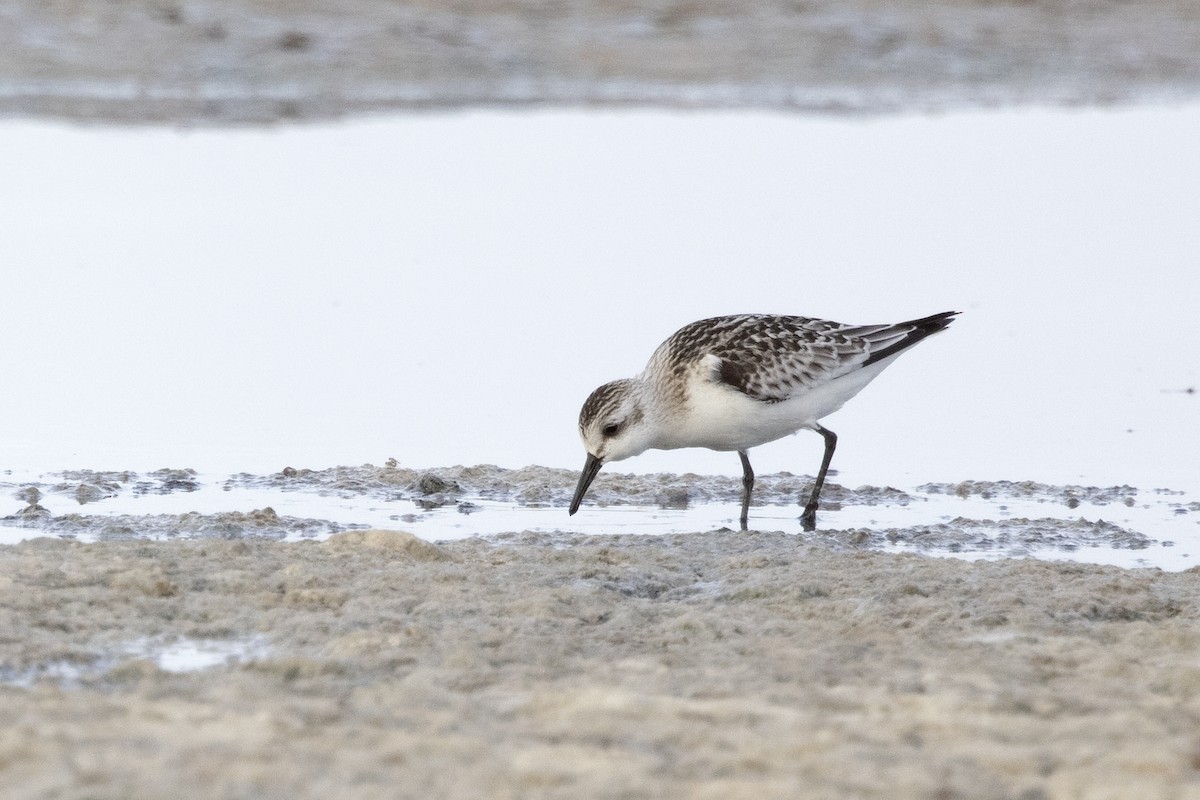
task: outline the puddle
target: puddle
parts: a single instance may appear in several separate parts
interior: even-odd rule
[[[195,639],[186,637],[167,641],[149,639],[131,643],[124,651],[131,657],[152,660],[158,668],[166,672],[177,673],[192,672],[222,666],[229,666],[264,657],[270,651],[264,637],[257,636],[246,639],[212,640]]]
[[[128,643],[116,653],[85,661],[57,660],[20,669],[0,668],[0,682],[26,688],[42,682],[54,683],[67,688],[76,688],[83,684],[121,675],[125,665],[138,661],[148,661],[163,672],[174,673],[194,672],[225,666],[233,666],[266,656],[270,648],[262,635],[242,639],[212,640],[183,637],[168,639],[147,638]]]
[[[8,476],[1,488],[13,499],[14,513],[0,520],[0,544],[12,544],[31,537],[54,536],[88,542],[123,539],[264,538],[282,541],[322,540],[339,531],[374,528],[405,529],[431,542],[508,533],[661,535],[736,528],[740,480],[725,476],[611,474],[598,481],[594,499],[572,518],[564,510],[577,476],[573,471],[535,467],[512,471],[489,465],[417,471],[391,465],[284,471],[268,475],[203,475],[190,470],[160,470],[150,473],[76,471]],[[1034,557],[1180,570],[1200,564],[1200,500],[1181,490],[1049,485],[1007,481],[966,481],[956,484],[926,484],[904,491],[889,487],[827,487],[820,531],[808,537],[800,535],[794,498],[806,488],[807,477],[779,473],[760,477],[750,523],[755,530],[790,532],[812,543],[969,558]]]

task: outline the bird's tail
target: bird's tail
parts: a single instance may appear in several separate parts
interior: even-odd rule
[[[881,326],[875,330],[865,329],[861,336],[873,345],[869,357],[861,366],[866,366],[894,355],[904,350],[922,340],[947,328],[953,320],[960,312],[951,311],[937,314],[927,317],[887,326]]]

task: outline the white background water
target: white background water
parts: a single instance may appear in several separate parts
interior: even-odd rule
[[[0,268],[4,279],[0,350],[6,376],[0,418],[0,468],[267,470],[396,459],[413,467],[485,462],[578,467],[583,456],[574,427],[579,404],[596,384],[638,372],[655,346],[680,325],[704,316],[747,311],[794,313],[855,322],[899,321],[953,308],[965,312],[948,333],[921,344],[827,422],[841,436],[835,467],[846,485],[1004,479],[1198,489],[1200,467],[1200,380],[1200,107],[1113,110],[1034,110],[860,119],[744,113],[593,112],[431,114],[318,126],[236,131],[82,128],[36,123],[0,125]],[[820,460],[820,437],[803,434],[755,450],[756,470],[812,473]],[[619,466],[632,471],[739,472],[732,454],[650,453]]]

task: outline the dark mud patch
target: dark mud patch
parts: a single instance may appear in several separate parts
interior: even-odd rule
[[[197,472],[191,468],[179,469],[164,468],[146,474],[132,485],[135,494],[169,494],[175,492],[193,492],[200,488]]]
[[[363,526],[346,525],[324,520],[280,516],[270,507],[247,512],[160,514],[103,516],[95,515],[69,514],[55,516],[39,506],[40,511],[32,511],[28,508],[17,514],[0,519],[6,526],[35,528],[47,535],[71,538],[82,537],[93,540],[200,538],[240,539],[245,538],[273,539],[325,537],[337,532]]]
[[[45,495],[61,495],[71,497],[81,506],[117,496],[127,490],[136,495],[165,495],[178,492],[189,493],[201,489],[201,480],[196,470],[188,468],[163,468],[142,474],[131,471],[67,470],[46,475],[49,480],[43,480],[21,483],[13,495],[29,503],[29,493],[35,491]]]
[[[126,470],[120,471],[102,471],[82,469],[78,470],[65,470],[52,474],[61,479],[63,487],[80,483],[107,484],[119,486],[132,483],[139,478],[138,473]]]
[[[96,502],[119,495],[127,485],[137,479],[134,473],[97,473],[75,476],[64,473],[62,481],[54,484],[49,488],[50,492],[71,497],[80,505]]]
[[[953,495],[964,499],[976,496],[986,500],[998,498],[1015,498],[1058,503],[1074,508],[1081,503],[1100,505],[1115,503],[1134,504],[1138,489],[1128,485],[1104,487],[1073,485],[1052,485],[1031,481],[982,481],[969,480],[956,483],[927,483],[917,487],[918,491],[934,495]]]
[[[241,473],[228,478],[224,486],[336,494],[342,497],[370,496],[385,499],[404,499],[431,506],[455,504],[465,497],[511,502],[531,507],[568,505],[578,482],[579,471],[537,466],[509,469],[493,465],[459,466],[420,470],[389,464],[382,467],[367,465],[317,470],[286,468],[280,472],[263,476]],[[631,474],[601,471],[588,493],[587,503],[602,506],[654,506],[662,508],[683,508],[702,503],[740,502],[742,492],[741,477],[688,474]],[[784,472],[757,476],[753,498],[756,505],[796,503],[812,489],[813,478]],[[828,481],[821,496],[827,507],[837,504],[871,505],[882,504],[906,505],[914,499],[903,491],[889,487],[862,486],[854,490]]]
[[[288,467],[271,475],[235,474],[224,482],[226,488],[253,488],[286,491],[303,491],[347,497],[375,497],[381,499],[422,501],[431,506],[453,504],[466,495],[489,500],[502,500],[531,505],[540,503],[567,505],[576,475],[568,470],[532,466],[513,470],[491,465],[461,466],[433,469],[415,469],[400,466],[391,461],[381,467],[368,464],[355,467],[342,466],[318,470]]]
[[[959,518],[947,522],[931,525],[920,525],[902,529],[859,530],[848,533],[853,543],[868,546],[881,546],[903,544],[922,550],[939,550],[954,553],[965,552],[986,553],[990,551],[1013,556],[1023,556],[1041,550],[1069,551],[1089,547],[1136,550],[1145,549],[1156,542],[1142,534],[1102,520],[1042,518],[1038,519],[1015,518],[1000,520]]]
[[[736,531],[726,528],[705,532],[646,537],[646,546],[657,547],[662,539],[679,544],[686,537],[694,548],[697,542],[717,542],[729,553],[751,554],[761,549],[764,542],[791,541],[794,547],[814,547],[839,552],[874,550],[893,550],[900,546],[915,552],[985,555],[991,557],[1018,557],[1091,548],[1143,550],[1157,543],[1143,534],[1102,520],[1041,518],[1037,519],[1017,518],[998,520],[960,518],[943,523],[896,528],[821,529],[813,533],[762,530]],[[598,535],[523,532],[489,537],[498,543],[537,544],[547,546],[574,547],[586,542],[615,541],[620,538]],[[639,546],[632,540],[622,544],[626,548]]]

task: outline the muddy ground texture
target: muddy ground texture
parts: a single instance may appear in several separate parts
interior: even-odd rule
[[[80,543],[45,537],[0,549],[0,772],[8,797],[150,798],[169,797],[767,797],[1200,798],[1200,575],[1023,560],[978,563],[811,546],[783,534],[719,532],[664,537],[515,535],[434,545],[401,532],[353,531],[317,543],[212,540]],[[261,642],[259,654],[199,672],[167,672],[151,658],[124,656],[130,642],[171,642],[180,639]]]
[[[881,548],[901,544],[924,551],[1020,554],[1051,548],[1072,550],[1092,546],[1136,550],[1162,543],[1144,532],[1128,529],[1095,515],[1104,506],[1134,506],[1138,501],[1138,488],[1127,486],[1050,485],[1029,481],[971,481],[921,485],[916,495],[891,487],[840,485],[833,477],[824,487],[816,535],[800,534],[798,540],[821,546],[849,545],[862,548]],[[190,512],[179,514],[91,514],[88,509],[120,495],[188,493],[200,490],[204,479],[193,470],[164,468],[152,472],[71,470],[45,475],[38,482],[0,483],[0,491],[25,505],[0,518],[0,525],[85,540],[208,538],[320,539],[333,533],[369,527],[347,521],[280,515],[269,505],[249,511]],[[578,472],[534,465],[518,469],[481,465],[412,470],[390,459],[385,465],[340,466],[326,469],[288,468],[267,475],[239,473],[222,480],[222,487],[262,490],[264,497],[290,492],[329,495],[363,501],[408,501],[421,510],[451,507],[467,515],[481,511],[479,501],[501,501],[525,507],[566,509],[576,487]],[[742,493],[741,478],[715,475],[622,473],[610,470],[599,475],[588,494],[588,504],[683,509],[696,504],[721,503],[736,509]],[[831,511],[851,506],[881,507],[918,505],[933,495],[1029,500],[1047,508],[1043,515],[994,518],[969,514],[940,522],[931,512],[925,523],[898,527],[838,527]],[[782,472],[757,476],[752,509],[769,505],[795,508],[810,493],[813,477]],[[1178,513],[1200,512],[1200,505],[1179,502]],[[416,514],[395,516],[398,524],[419,521]],[[1091,506],[1088,516],[1070,513],[1083,503]],[[564,514],[561,527],[570,531],[570,521]]]
[[[1037,103],[1086,104],[1193,99],[1200,95],[1200,15],[1193,0],[1037,0],[1021,2],[978,0],[773,0],[749,4],[727,0],[665,0],[547,3],[528,0],[405,2],[386,0],[295,0],[149,0],[46,3],[41,0],[6,0],[0,4],[0,116],[49,117],[91,122],[215,125],[311,120],[402,110],[490,105],[630,105],[788,109],[864,113]]]
[[[1056,519],[1056,531],[1011,520],[957,520],[896,531],[740,532],[725,530],[663,536],[520,533],[431,544],[402,531],[346,530],[299,542],[276,541],[306,523],[264,512],[123,518],[29,513],[28,525],[55,534],[0,548],[0,782],[8,797],[105,798],[530,797],[1200,798],[1200,569],[1173,572],[1015,559],[982,563],[871,551],[893,535],[943,551],[955,543],[1040,532],[1074,541],[1143,548],[1148,537],[1102,523]],[[484,497],[563,507],[577,475],[570,470],[481,466],[412,471],[394,464],[230,476],[226,485],[456,504]],[[87,506],[124,491],[149,494],[198,491],[202,478],[190,469],[145,472],[66,471],[7,491],[14,503]],[[691,501],[737,501],[739,479],[715,476],[627,475],[613,472],[597,480],[597,500],[652,505],[683,490]],[[1030,482],[968,482],[919,486],[927,494],[1029,498],[1070,509],[1079,502],[1126,505],[1138,494],[1134,487],[1047,486]],[[905,503],[914,499],[898,489],[833,485],[829,496],[839,503]],[[234,655],[207,668],[181,671],[161,656],[179,646],[221,648]],[[785,501],[811,479],[784,473],[762,477],[765,498]]]

